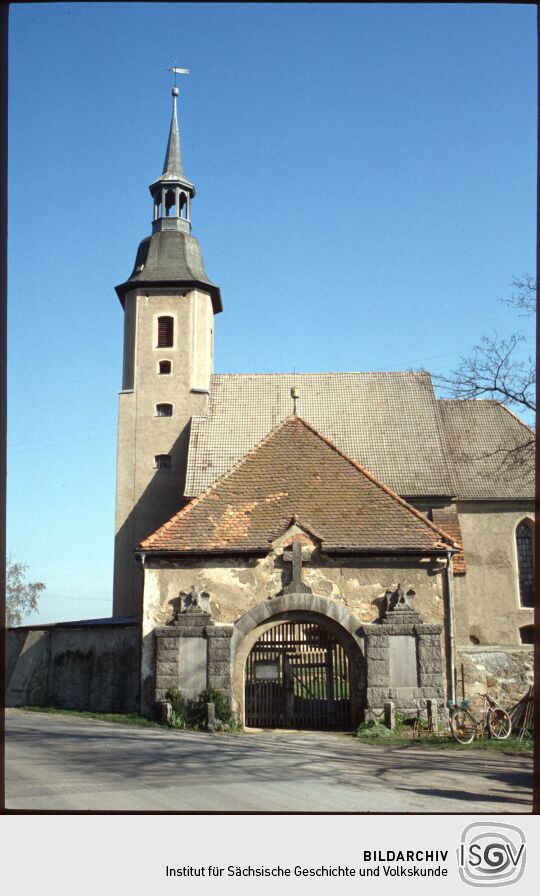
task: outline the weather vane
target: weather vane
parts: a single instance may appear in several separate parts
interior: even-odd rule
[[[173,73],[174,73],[174,87],[176,88],[177,84],[176,83],[176,78],[177,74],[184,74],[188,75],[190,73],[189,69],[173,66],[172,68],[166,69],[169,71]]]

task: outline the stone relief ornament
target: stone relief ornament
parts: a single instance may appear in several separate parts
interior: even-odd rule
[[[394,592],[389,588],[385,593],[387,611],[415,611],[414,601],[416,593],[413,589],[409,589],[406,593],[399,583],[397,588]]]
[[[202,590],[195,584],[189,592],[180,592],[179,596],[180,600],[180,613],[196,613],[198,614],[203,613],[210,614],[210,596],[208,592]]]

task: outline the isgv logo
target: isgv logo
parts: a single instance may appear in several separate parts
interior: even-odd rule
[[[517,827],[510,824],[492,823],[472,823],[464,829],[457,855],[460,878],[468,885],[481,887],[486,886],[494,887],[513,884],[521,878],[524,872],[526,857],[526,843],[524,833]]]

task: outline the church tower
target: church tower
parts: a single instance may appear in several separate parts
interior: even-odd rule
[[[222,310],[220,291],[207,277],[198,241],[191,234],[191,207],[196,189],[184,174],[177,116],[177,86],[172,89],[172,116],[162,175],[149,186],[153,207],[152,233],[139,244],[132,275],[115,289],[124,310],[124,338],[122,387],[119,398],[113,615],[138,615],[142,590],[142,572],[135,566],[134,552],[139,543],[176,512],[183,504],[190,422],[192,415],[204,415],[207,411],[213,360],[214,315]]]

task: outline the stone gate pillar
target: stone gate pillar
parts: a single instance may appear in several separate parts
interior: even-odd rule
[[[217,626],[211,616],[209,605],[209,595],[194,588],[190,594],[180,594],[182,605],[173,622],[168,625],[155,629],[156,647],[155,691],[154,698],[156,704],[163,703],[168,688],[177,687],[187,699],[195,699],[206,687],[214,687],[229,697],[231,693],[230,646],[233,626]]]
[[[419,709],[424,712],[429,699],[440,717],[444,717],[446,710],[446,695],[442,673],[441,624],[425,624],[414,608],[414,592],[410,591],[406,594],[399,586],[396,592],[387,592],[387,609],[382,619],[377,623],[362,626],[366,641],[367,680],[366,718],[382,714],[385,701],[393,701],[397,711],[409,712]]]

